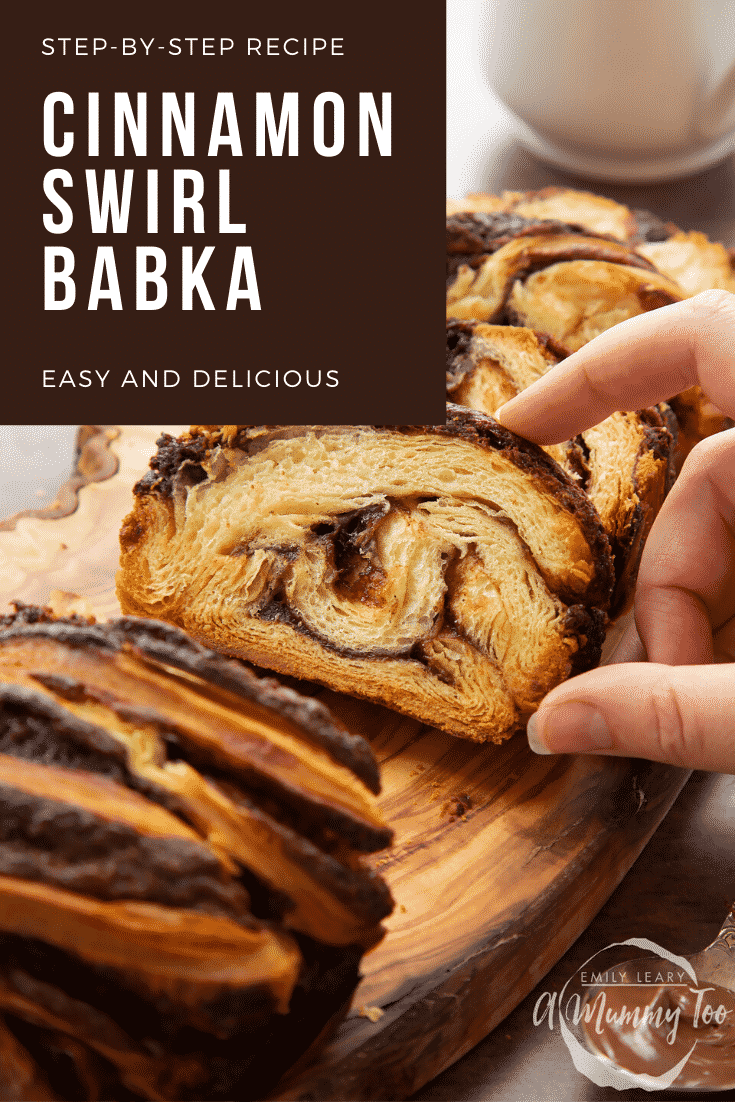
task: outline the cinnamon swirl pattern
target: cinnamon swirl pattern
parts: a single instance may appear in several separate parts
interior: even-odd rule
[[[450,732],[479,741],[503,739],[515,731],[555,683],[598,660],[614,574],[608,540],[589,500],[542,450],[513,436],[487,416],[451,405],[445,427],[310,427],[270,428],[197,426],[181,439],[162,438],[149,475],[136,487],[136,505],[122,528],[118,593],[126,612],[169,619],[210,646],[278,671],[321,682],[339,690],[377,700]]]

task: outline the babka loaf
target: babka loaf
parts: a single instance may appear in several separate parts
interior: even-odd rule
[[[542,450],[516,437],[481,413],[450,406],[446,425],[427,427],[289,427],[196,426],[180,440],[162,437],[149,474],[135,487],[135,508],[122,527],[118,595],[124,611],[170,620],[212,647],[283,673],[318,681],[337,690],[371,698],[455,734],[478,741],[503,739],[515,731],[555,683],[598,662],[613,578],[610,545],[589,499]]]
[[[686,232],[646,210],[632,210],[608,198],[559,186],[532,192],[505,192],[500,196],[481,194],[447,202],[447,313],[448,317],[517,323],[539,331],[561,356],[570,353],[613,324],[642,312],[713,288],[735,292],[735,250],[729,250],[697,231]],[[678,420],[676,465],[679,470],[690,449],[705,437],[732,425],[696,386],[669,400]]]
[[[615,585],[609,616],[619,616],[632,602],[636,575],[646,537],[673,480],[673,446],[676,436],[676,423],[670,409],[664,404],[656,408],[634,412],[618,412],[571,441],[543,448],[589,496],[598,513],[610,543],[615,567]],[[538,379],[559,361],[539,336],[526,327],[495,325],[469,321],[452,321],[447,324],[447,395],[458,404],[490,413]]]
[[[201,647],[169,624],[123,619],[101,626],[79,618],[55,619],[45,610],[23,608],[0,622],[0,1094],[15,1101],[39,1099],[261,1099],[285,1070],[344,1009],[356,984],[360,957],[383,936],[381,921],[392,909],[388,888],[359,856],[387,845],[392,835],[376,807],[378,769],[368,745],[339,726],[324,707]]]
[[[607,237],[634,247],[637,253],[652,262],[658,271],[674,280],[687,296],[709,289],[719,288],[735,292],[735,251],[726,249],[722,244],[709,241],[706,235],[698,231],[686,232],[646,210],[632,210],[611,199],[581,191],[559,187],[549,187],[535,192],[505,192],[500,196],[481,194],[472,195],[462,200],[447,200],[448,217],[461,213],[504,214],[535,223],[552,221],[563,224],[575,231],[590,233],[598,237]]]
[[[618,321],[687,297],[676,282],[657,271],[653,264],[631,246],[553,221],[541,222],[510,213],[459,213],[447,219],[447,317],[519,324],[545,334],[562,354],[569,354]]]

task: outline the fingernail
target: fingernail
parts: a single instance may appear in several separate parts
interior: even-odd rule
[[[604,716],[592,706],[578,702],[568,702],[545,708],[531,717],[527,726],[527,735],[530,748],[538,754],[594,752],[611,749],[613,745],[611,734]]]
[[[508,403],[506,402],[497,409],[493,415],[494,419],[502,424],[502,413]]]
[[[539,724],[536,712],[528,720],[526,729],[528,742],[531,749],[534,753],[541,755],[546,755],[554,753],[541,741],[541,736],[539,730]]]

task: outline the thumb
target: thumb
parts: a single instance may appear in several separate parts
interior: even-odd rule
[[[650,663],[627,663],[603,667],[576,677],[549,693],[528,723],[528,743],[536,753],[589,753],[639,757],[684,767],[735,774],[735,665],[672,666]]]

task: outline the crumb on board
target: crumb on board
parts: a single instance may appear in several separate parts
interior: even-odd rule
[[[454,795],[445,801],[441,809],[441,814],[446,815],[453,821],[460,820],[466,823],[467,819],[466,813],[473,807],[473,800],[464,792],[458,795]]]
[[[52,589],[49,594],[48,605],[55,616],[67,616],[78,615],[90,619],[93,623],[95,619],[92,605],[88,598],[74,592],[58,589]]]
[[[358,1015],[368,1019],[373,1023],[375,1023],[383,1016],[384,1012],[380,1007],[374,1006],[368,1006],[362,1005],[358,1011]]]

